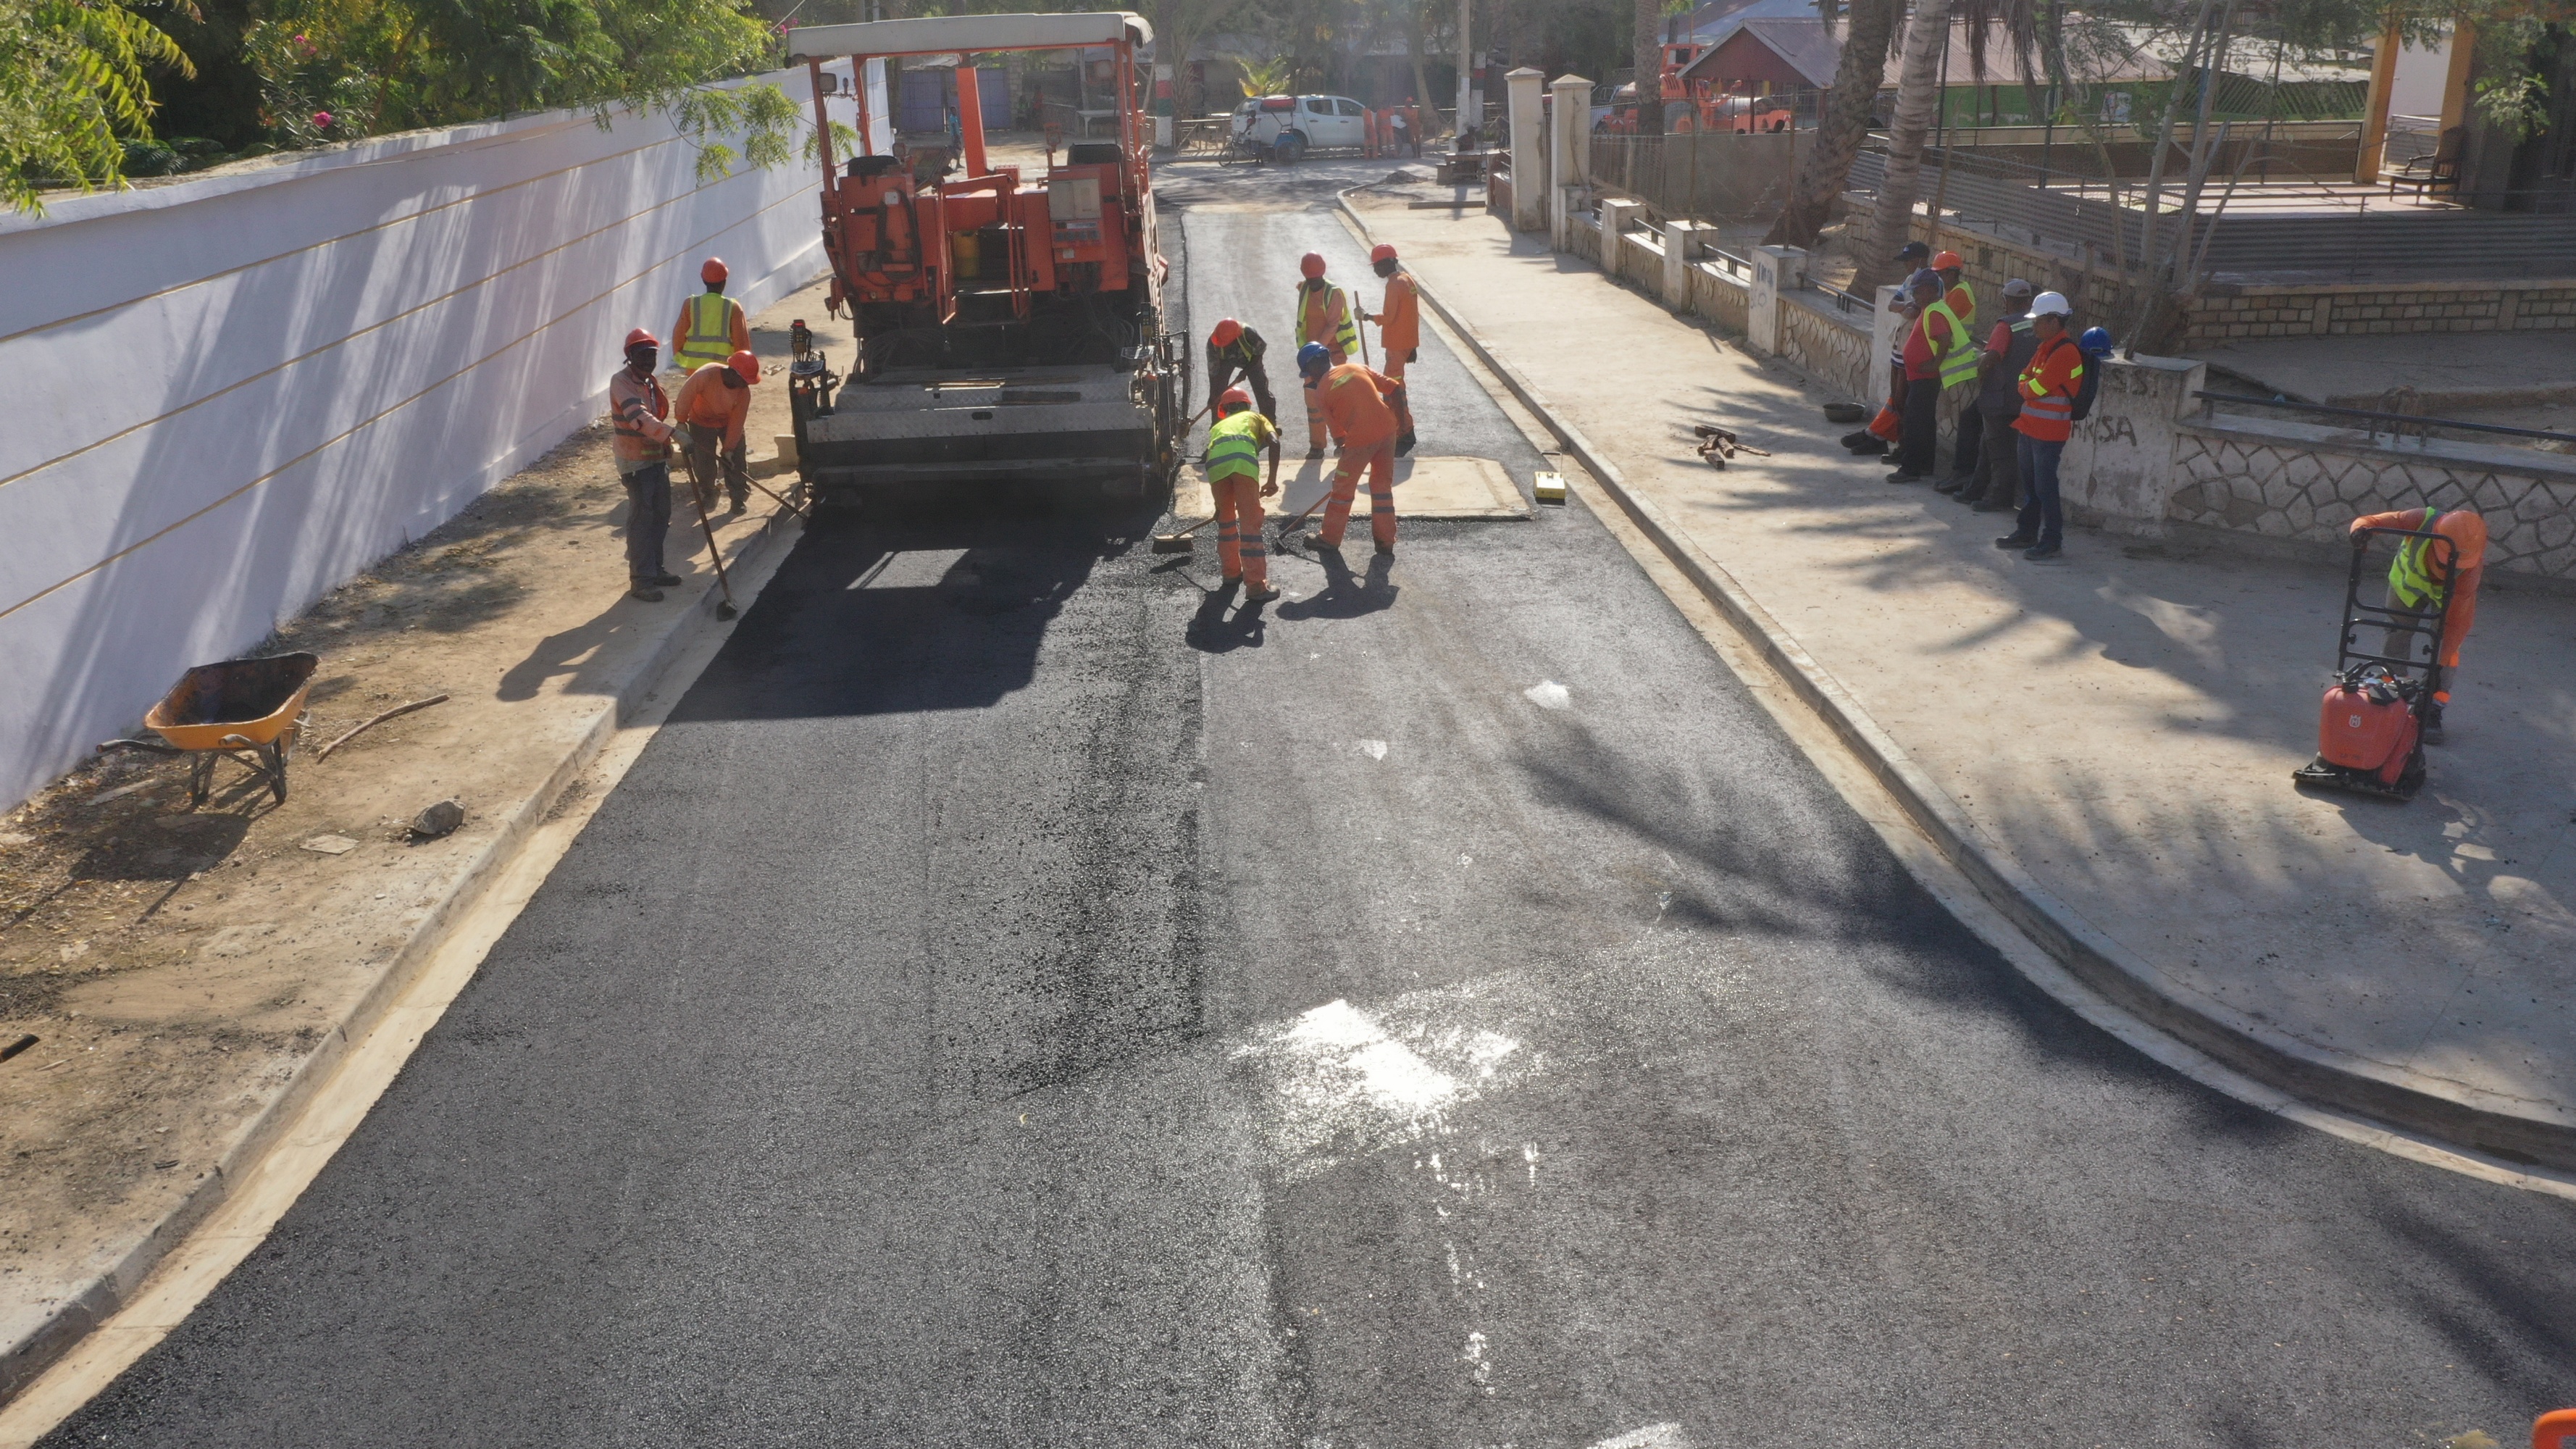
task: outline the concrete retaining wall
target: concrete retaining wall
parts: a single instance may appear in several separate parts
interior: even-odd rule
[[[323,592],[430,529],[598,414],[628,328],[666,333],[710,252],[730,262],[733,294],[755,309],[821,274],[813,167],[803,164],[698,185],[694,149],[660,115],[620,116],[604,130],[585,113],[563,113],[387,138],[129,192],[57,199],[47,216],[0,218],[0,264],[18,283],[0,294],[0,358],[31,398],[0,437],[0,670],[17,682],[0,703],[0,794],[17,801],[135,722],[188,665],[240,654]],[[802,70],[770,77],[805,101]]]

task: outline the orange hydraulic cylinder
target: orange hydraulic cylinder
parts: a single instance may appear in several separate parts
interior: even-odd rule
[[[971,179],[989,174],[980,101],[979,73],[976,67],[960,66],[955,71],[960,129],[967,177]]]

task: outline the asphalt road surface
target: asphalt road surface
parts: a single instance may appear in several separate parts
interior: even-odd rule
[[[133,1445],[1555,1446],[1634,1449],[1801,1444],[2436,1445],[2473,1429],[2512,1444],[2537,1410],[2576,1400],[2576,1208],[2396,1160],[2277,1122],[2166,1073],[2060,1010],[1927,900],[1579,505],[1527,522],[1410,527],[1391,571],[1279,561],[1291,598],[1254,617],[1205,609],[1213,548],[1178,566],[1141,546],[1155,520],[969,509],[809,536],[358,1134],[263,1246],[186,1324],[49,1442]],[[1243,184],[1282,209],[1184,214],[1188,306],[1278,326],[1302,250],[1361,280],[1361,252],[1313,196],[1378,166]],[[1537,459],[1435,344],[1418,374],[1425,452],[1486,451],[1525,484]],[[1202,167],[1173,190],[1205,199],[1230,184]],[[2011,727],[1963,699],[1962,728]]]

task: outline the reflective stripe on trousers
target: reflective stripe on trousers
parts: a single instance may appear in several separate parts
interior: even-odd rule
[[[1263,541],[1264,514],[1257,477],[1235,476],[1211,483],[1217,521],[1219,562],[1226,579],[1241,578],[1249,588],[1259,589],[1267,584],[1266,546]]]
[[[1371,530],[1375,543],[1390,546],[1396,541],[1396,516],[1392,493],[1395,438],[1390,437],[1361,449],[1345,446],[1339,453],[1320,535],[1326,544],[1338,547],[1344,536],[1355,499],[1358,480],[1363,468],[1368,473],[1371,496]]]

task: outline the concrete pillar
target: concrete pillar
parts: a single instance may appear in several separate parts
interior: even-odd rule
[[[2199,412],[2200,403],[2191,395],[2206,386],[2206,364],[2190,360],[2137,355],[2097,360],[2105,370],[2092,414],[2075,426],[2061,464],[2062,496],[2071,516],[2122,533],[2161,537],[2175,480],[2177,425]]]
[[[2399,24],[2392,20],[2379,36],[2367,92],[2354,180],[2359,185],[2373,185],[2380,179],[2390,101],[2402,40]]]
[[[1176,135],[1176,92],[1174,66],[1157,64],[1153,68],[1155,95],[1154,128],[1154,147],[1168,151],[1174,147]]]
[[[1810,256],[1804,249],[1784,246],[1757,246],[1752,257],[1753,278],[1748,301],[1747,342],[1758,354],[1778,356],[1786,349],[1781,313],[1786,295],[1804,286]]]
[[[1506,74],[1512,204],[1511,225],[1516,232],[1538,231],[1548,226],[1550,187],[1543,144],[1543,74],[1524,66]]]
[[[1679,312],[1688,313],[1692,305],[1692,267],[1701,254],[1705,238],[1714,234],[1715,228],[1687,220],[1671,220],[1663,228],[1663,296],[1667,306]]]
[[[1626,236],[1643,208],[1643,203],[1633,200],[1603,199],[1599,206],[1601,233],[1601,265],[1604,272],[1615,279],[1624,277]]]
[[[1569,74],[1550,82],[1549,160],[1552,246],[1560,252],[1570,248],[1568,220],[1579,201],[1579,189],[1588,177],[1590,127],[1589,102],[1591,83],[1585,78]]]
[[[2472,20],[2462,16],[2454,21],[2450,37],[2447,68],[2440,114],[2440,126],[2446,131],[2467,122],[2471,98],[2470,82],[2478,39],[2477,24]]]

